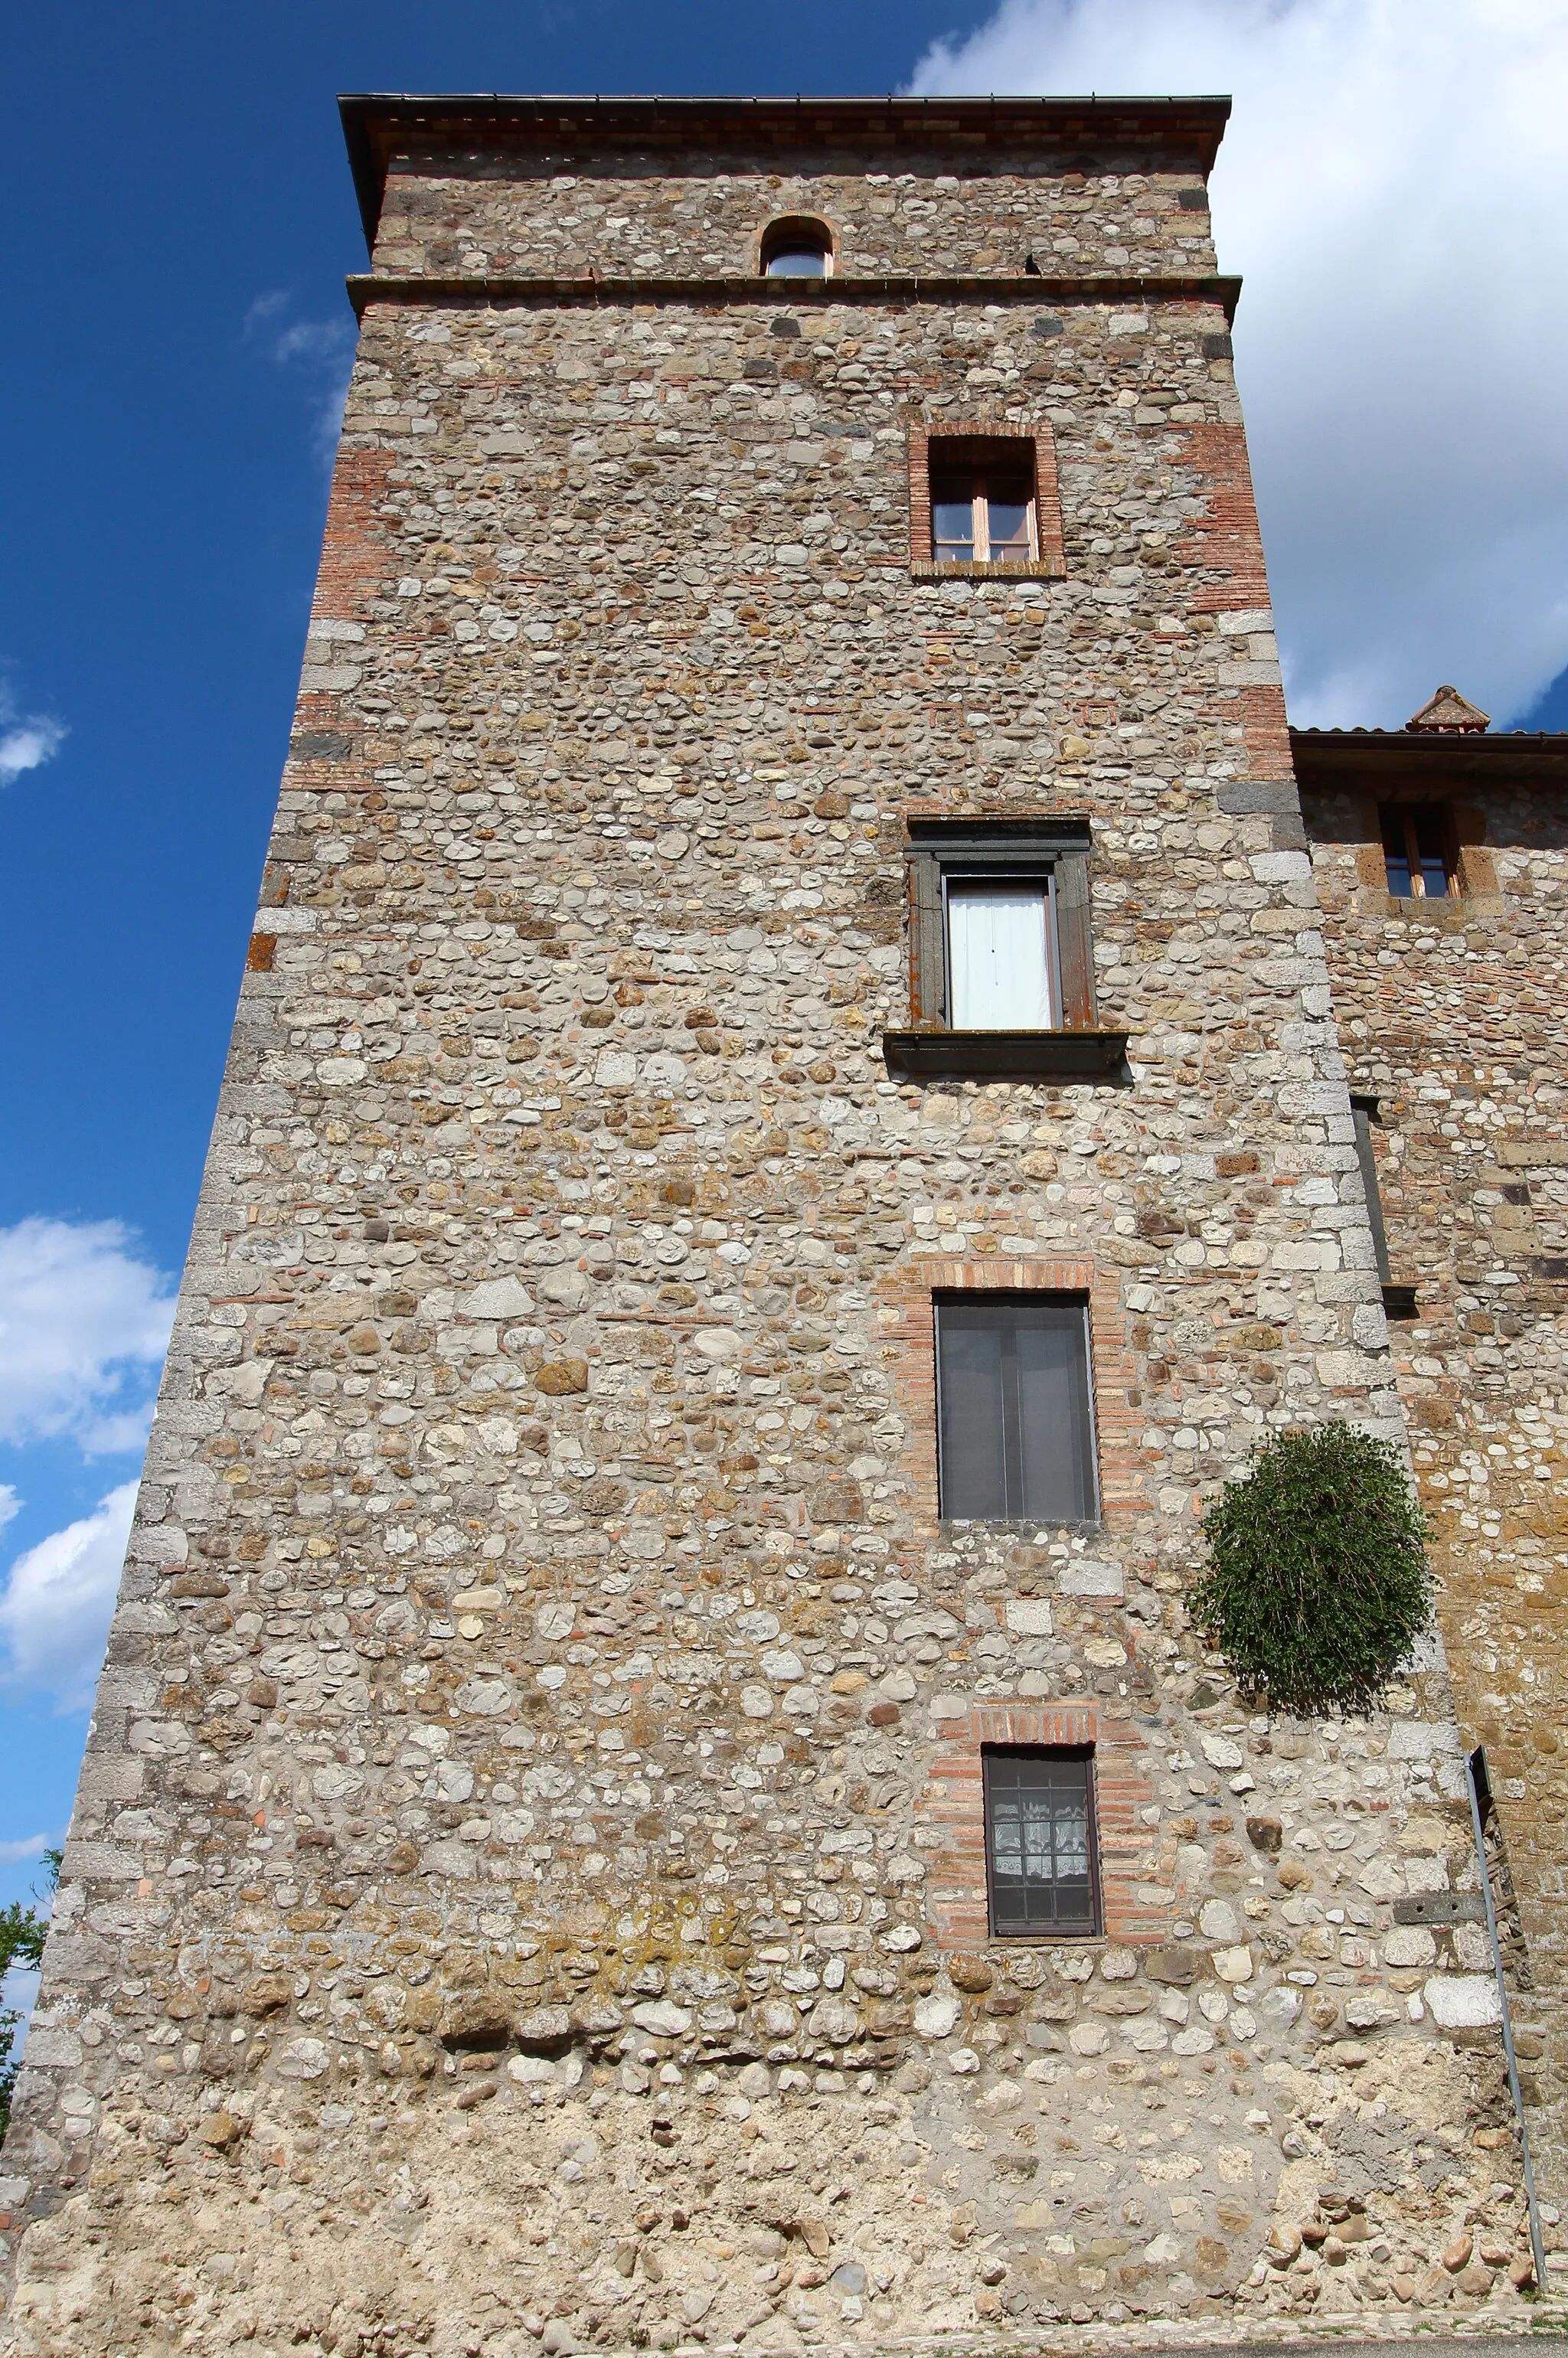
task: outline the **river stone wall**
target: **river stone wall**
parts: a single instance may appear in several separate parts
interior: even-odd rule
[[[1435,1639],[1376,1720],[1292,1725],[1250,1716],[1184,1620],[1201,1498],[1274,1425],[1334,1414],[1402,1432],[1294,789],[1223,314],[1207,306],[816,302],[370,306],[353,378],[290,760],[0,2192],[20,2241],[9,2331],[15,2351],[477,2353],[699,2345],[765,2352],[1080,2322],[1507,2305],[1523,2233],[1484,1961],[1460,1933],[1394,1925],[1393,1901],[1473,1878],[1457,1738]],[[903,826],[911,809],[1089,813],[1100,1021],[1131,1034],[1124,1082],[893,1083],[879,1039],[908,1018]],[[1107,1515],[1093,1530],[938,1523],[928,1394],[932,1282],[1012,1283],[1068,1268],[1092,1294]],[[1104,1857],[1130,1936],[1040,1946],[952,1936],[977,1893],[953,1799],[980,1732],[1077,1715],[1118,1772]],[[1062,470],[1065,579],[913,582],[907,542],[907,425],[978,416],[1052,424]],[[490,178],[469,190],[475,237],[539,238],[545,192]]]

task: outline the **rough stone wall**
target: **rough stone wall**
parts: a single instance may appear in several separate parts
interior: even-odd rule
[[[1417,1319],[1391,1329],[1423,1500],[1436,1536],[1444,1628],[1465,1742],[1484,1742],[1500,1801],[1509,1863],[1528,1945],[1515,2004],[1543,2179],[1560,2204],[1568,2193],[1568,1952],[1562,1923],[1568,1803],[1568,1515],[1563,1488],[1568,1396],[1568,1109],[1563,1072],[1561,1011],[1568,980],[1568,849],[1561,814],[1541,791],[1464,786],[1460,898],[1422,903],[1389,897],[1373,803],[1346,794],[1315,793],[1306,803],[1342,1039],[1354,1087],[1380,1098],[1374,1140],[1393,1277],[1417,1285]]]
[[[1018,271],[1030,252],[1044,273],[1208,274],[1215,264],[1203,175],[1167,157],[1130,152],[1089,176],[1065,158],[1009,150],[988,148],[983,176],[966,159],[929,153],[889,159],[892,169],[868,172],[859,158],[804,156],[670,159],[654,155],[541,160],[522,204],[514,178],[453,178],[449,157],[423,171],[416,156],[392,170],[375,251],[376,269],[400,275],[577,275],[595,268],[611,276],[751,273],[757,265],[757,241],[769,221],[791,214],[824,219],[837,234],[840,275]]]
[[[1238,408],[1214,311],[735,306],[370,308],[351,395],[291,756],[0,2193],[20,2241],[9,2332],[21,2353],[308,2348],[392,2353],[921,2339],[980,2324],[1504,2300],[1520,2221],[1484,1975],[1451,1936],[1392,1926],[1391,1901],[1469,1871],[1455,1732],[1435,1644],[1379,1720],[1296,1726],[1248,1718],[1184,1618],[1199,1499],[1271,1424],[1332,1413],[1401,1431],[1293,789]],[[907,1016],[903,819],[907,809],[1090,810],[1101,1018],[1132,1035],[1124,1084],[892,1083],[877,1044]],[[930,1288],[1088,1271],[1107,1512],[1094,1529],[938,1523],[930,1411]],[[1073,1724],[1098,1732],[1122,1937],[1035,1945],[984,1939],[966,1784],[980,1735]],[[904,438],[913,420],[1045,412],[1058,439],[1067,571],[1062,581],[911,581]],[[541,191],[486,182],[472,200],[526,244]]]

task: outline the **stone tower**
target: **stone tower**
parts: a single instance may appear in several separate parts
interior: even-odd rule
[[[362,99],[343,110],[373,257],[288,765],[1,2190],[19,2245],[9,2328],[16,2351],[468,2353],[868,2343],[998,2325],[1505,2299],[1519,2216],[1487,1976],[1408,1906],[1473,1874],[1456,1729],[1435,1639],[1373,1721],[1251,1718],[1184,1620],[1200,1502],[1271,1427],[1334,1416],[1405,1433],[1295,785],[1205,189],[1224,101],[747,102]],[[1468,2215],[1474,2255],[1433,2266]]]

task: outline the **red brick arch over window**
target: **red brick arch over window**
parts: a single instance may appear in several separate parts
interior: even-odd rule
[[[946,1947],[983,1948],[989,1940],[980,1748],[987,1744],[1094,1747],[1094,1787],[1104,1939],[1129,1945],[1157,1946],[1169,1937],[1174,1896],[1158,1875],[1160,1829],[1142,1823],[1141,1814],[1155,1799],[1149,1751],[1129,1712],[1084,1704],[976,1705],[937,1725],[937,1750],[916,1812],[916,1823],[943,1835],[943,1847],[926,1853],[925,1921],[935,1939]]]

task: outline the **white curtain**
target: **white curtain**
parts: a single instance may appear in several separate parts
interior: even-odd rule
[[[1044,882],[1022,883],[953,881],[946,886],[951,1026],[960,1030],[1053,1029],[1055,1020],[1051,999],[1046,887]]]

